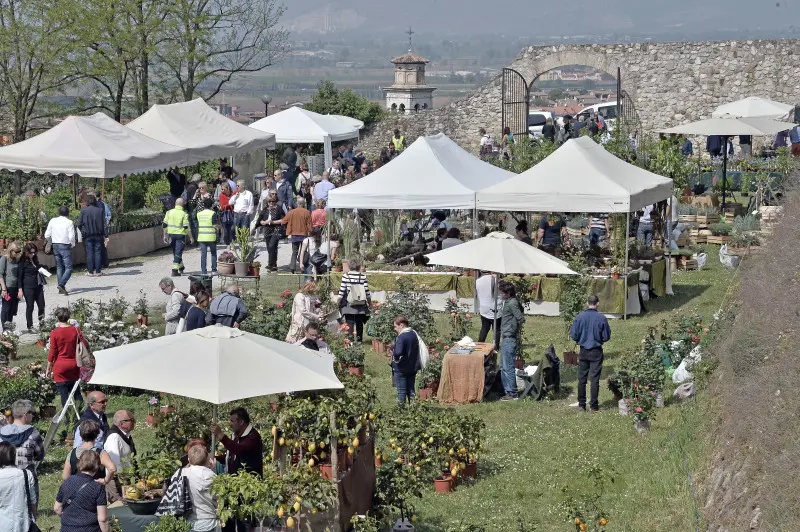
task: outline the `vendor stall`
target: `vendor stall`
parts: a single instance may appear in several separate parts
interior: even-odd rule
[[[442,364],[441,378],[437,394],[437,398],[441,404],[459,404],[481,402],[493,383],[496,372],[496,360],[497,354],[491,343],[476,343],[475,347],[463,348],[454,346],[445,354]]]

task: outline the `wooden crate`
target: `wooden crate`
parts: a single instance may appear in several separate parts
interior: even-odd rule
[[[707,243],[709,244],[722,245],[727,244],[728,239],[728,235],[709,235],[707,238]]]
[[[689,215],[679,215],[678,220],[681,223],[695,223],[697,220],[697,216],[696,214],[693,214]]]
[[[694,259],[685,259],[680,265],[680,269],[687,271],[697,270],[697,261]]]
[[[707,225],[719,222],[719,215],[697,215],[697,223],[703,226],[703,225],[707,226]]]

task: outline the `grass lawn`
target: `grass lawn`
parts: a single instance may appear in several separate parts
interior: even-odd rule
[[[697,522],[695,504],[687,476],[687,466],[693,480],[702,471],[707,455],[704,434],[711,423],[713,407],[706,398],[659,410],[649,435],[643,437],[634,432],[632,419],[619,417],[611,394],[601,380],[601,414],[587,414],[567,405],[575,400],[576,370],[567,366],[562,377],[563,386],[571,390],[569,398],[547,401],[492,402],[458,407],[482,417],[487,426],[477,482],[461,485],[450,495],[435,494],[432,489],[419,501],[414,501],[418,518],[417,531],[465,530],[468,525],[481,525],[488,531],[523,530],[528,531],[573,530],[562,509],[566,488],[580,499],[594,492],[590,471],[600,469],[615,479],[604,487],[599,504],[610,518],[607,530],[685,531],[694,529]],[[674,297],[650,301],[647,315],[611,322],[612,339],[607,346],[603,377],[612,372],[620,354],[639,345],[648,328],[679,312],[697,311],[708,321],[720,305],[732,275],[713,259],[701,272],[678,273],[673,276]],[[60,528],[52,507],[66,450],[54,447],[42,467],[40,527],[44,530]],[[559,353],[568,347],[560,318],[530,317],[527,322],[527,358],[538,358],[551,342]],[[369,350],[366,369],[377,384],[382,408],[393,408],[396,401],[386,358]],[[147,397],[110,397],[108,412],[129,407],[141,422],[147,413]],[[153,444],[153,431],[140,422],[134,434],[142,452]],[[21,351],[24,362],[45,357],[42,349],[26,345]],[[473,320],[471,334],[477,337],[479,322]]]

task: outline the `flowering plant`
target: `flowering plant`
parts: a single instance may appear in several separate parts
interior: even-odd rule
[[[156,397],[152,396],[151,396],[148,401],[149,407],[149,413],[150,415],[154,415],[155,411],[155,407],[158,403],[158,399]]]
[[[646,385],[641,385],[635,381],[632,388],[632,394],[628,397],[625,400],[631,413],[636,421],[644,421],[652,419],[654,415],[657,393]]]
[[[82,331],[92,350],[106,349],[112,347],[136,342],[156,337],[160,333],[157,329],[144,326],[128,325],[121,321],[115,321],[111,319],[101,319],[97,318],[84,324]]]
[[[347,324],[342,324],[339,328],[339,332],[326,338],[328,345],[338,361],[343,368],[352,367],[363,367],[365,359],[364,350],[361,343],[353,339],[350,328]]]
[[[143,289],[140,289],[140,295],[135,304],[133,308],[133,312],[140,316],[148,316],[148,304],[147,300],[146,295]]]
[[[440,380],[444,356],[451,347],[440,338],[438,337],[428,345],[429,355],[429,359],[427,365],[421,370],[419,378],[420,386],[424,388],[430,388]]]
[[[455,340],[459,340],[467,335],[469,322],[472,315],[468,312],[469,308],[466,304],[460,303],[454,296],[447,300],[445,307],[445,313],[450,315],[451,333],[451,339]]]
[[[236,260],[236,256],[232,251],[226,250],[221,253],[218,257],[218,263],[234,263]]]
[[[283,341],[288,333],[291,321],[291,306],[289,302],[292,292],[287,289],[281,294],[280,299],[276,304],[271,304],[260,297],[257,293],[249,291],[245,293],[243,298],[251,316],[240,325],[241,329],[247,332]]]
[[[15,360],[17,357],[17,353],[19,342],[19,336],[15,333],[13,325],[10,327],[5,329],[0,336],[0,364],[8,364],[9,360]]]
[[[29,399],[38,407],[50,405],[56,396],[55,386],[52,380],[45,378],[41,363],[33,363],[22,367],[4,367],[0,373],[0,406],[7,408],[15,401],[19,399]]]

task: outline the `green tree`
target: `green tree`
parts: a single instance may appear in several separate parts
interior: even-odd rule
[[[40,102],[43,96],[57,93],[84,76],[75,71],[69,58],[79,49],[74,37],[79,30],[72,19],[63,15],[66,6],[70,0],[63,2],[51,2],[47,0],[4,0],[0,5],[0,103],[4,104],[14,142],[24,140],[28,134],[32,119],[49,115],[53,110]]]
[[[548,94],[548,98],[551,100],[556,100],[561,98],[564,97],[565,92],[564,89],[560,88],[556,88],[551,90]]]
[[[282,58],[288,49],[287,40],[288,33],[278,25],[285,8],[275,0],[175,0],[168,9],[164,26],[164,39],[158,48],[158,56],[162,91],[171,99],[177,97],[187,102],[199,95],[202,85],[204,99],[213,98],[236,74],[260,71]]]
[[[305,105],[305,109],[322,114],[335,114],[347,116],[361,120],[367,127],[383,117],[384,112],[380,104],[370,101],[366,98],[358,95],[349,89],[340,91],[332,81],[326,80],[319,83],[317,92],[312,98],[311,102]]]

